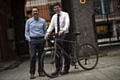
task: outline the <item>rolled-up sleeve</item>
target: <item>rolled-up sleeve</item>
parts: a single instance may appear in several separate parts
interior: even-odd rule
[[[65,18],[65,25],[63,29],[65,32],[68,28],[69,30],[70,22],[69,15],[66,13]]]
[[[54,27],[54,22],[53,18],[54,20],[54,16],[51,20],[51,22],[48,28],[47,32],[52,32],[52,30],[53,30],[55,26]]]

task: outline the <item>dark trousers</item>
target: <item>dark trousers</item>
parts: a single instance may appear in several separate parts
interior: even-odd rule
[[[38,51],[38,72],[42,72],[42,68],[40,64],[40,62],[41,56],[44,50],[44,42],[45,44],[44,38],[39,38],[41,39],[32,39],[30,42],[30,73],[35,74],[36,66],[36,54]]]
[[[64,71],[69,71],[70,65],[70,60],[65,54],[64,56]],[[67,42],[59,41],[60,42],[56,42],[69,54],[69,49],[68,51],[69,46],[68,48],[68,43]],[[60,36],[57,37],[60,39],[68,40],[68,33],[64,34]],[[58,57],[56,60],[56,68],[59,69],[60,63],[60,59]],[[61,51],[59,49],[58,51],[61,53]]]

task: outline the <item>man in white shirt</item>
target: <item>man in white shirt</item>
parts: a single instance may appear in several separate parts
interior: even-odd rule
[[[69,17],[68,13],[61,11],[61,5],[58,3],[54,4],[53,8],[54,6],[54,12],[55,10],[56,14],[54,14],[51,20],[51,23],[49,27],[45,36],[46,39],[50,33],[51,33],[54,28],[55,28],[55,33],[58,33],[58,38],[68,40],[68,36],[70,23]],[[69,73],[70,63],[70,59],[68,58],[64,55],[65,62],[64,63],[64,69],[61,73],[61,75],[63,75]],[[67,43],[60,41],[62,42],[58,42],[59,45],[68,53],[70,53],[68,51],[68,47]],[[60,60],[55,60],[57,61],[56,64],[57,62],[56,66],[56,70],[53,74],[57,73],[58,69],[59,71]],[[59,19],[59,21],[57,20]],[[59,15],[59,18],[58,17]]]

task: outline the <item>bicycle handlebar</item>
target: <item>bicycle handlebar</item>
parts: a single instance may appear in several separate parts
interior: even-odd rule
[[[59,35],[56,33],[51,33],[53,34],[49,34],[47,39],[53,40],[51,39],[53,39],[57,36]]]
[[[58,33],[53,33],[48,35],[48,39],[50,39],[51,40],[56,38],[57,36],[58,38]],[[80,32],[73,32],[72,34],[75,36],[80,35],[82,33]]]

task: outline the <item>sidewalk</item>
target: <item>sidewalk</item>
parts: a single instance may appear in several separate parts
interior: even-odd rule
[[[19,64],[23,62],[22,58],[17,58],[19,57],[15,58],[12,60],[7,61],[0,63],[0,72],[5,70],[14,68],[18,66],[19,66]]]
[[[69,74],[63,75],[59,75],[58,77],[54,78],[50,78],[46,76],[44,77],[39,77],[36,69],[35,78],[34,80],[120,80],[120,56],[113,56],[111,57],[107,56],[103,56],[105,57],[100,57],[99,60],[99,62],[95,69],[87,71],[83,69],[80,66],[79,69],[74,69],[74,68],[72,65],[69,71]],[[0,80],[30,80],[29,77],[30,79],[29,70],[29,59],[27,59],[17,67],[12,69],[5,70],[1,72],[0,73]]]
[[[120,45],[116,45],[114,46],[100,47],[100,51],[99,55],[103,57],[100,57],[99,62],[99,63],[95,69],[88,71],[81,69],[83,68],[76,69],[75,70],[73,66],[71,66],[70,71],[70,73],[66,75],[61,76],[61,75],[56,78],[50,79],[52,78],[45,77],[41,78],[41,77],[39,78],[36,70],[36,75],[34,76],[36,76],[35,80],[120,80],[120,75],[119,77],[120,71]],[[24,55],[22,59],[18,58],[17,59],[6,62],[0,63],[0,80],[29,80],[29,55],[25,56]]]
[[[99,54],[99,55],[108,56],[120,56],[120,44],[110,44],[112,45],[108,45],[104,46],[106,45],[102,46],[99,46],[100,53]]]
[[[116,45],[112,45],[106,46],[99,46],[100,53],[99,54],[100,58],[102,56],[120,56],[120,44]],[[29,55],[25,56],[21,56],[23,57],[21,58],[18,57],[14,58],[14,60],[12,60],[5,62],[0,63],[0,72],[7,69],[16,67],[21,63],[23,62],[25,58],[29,58]]]

